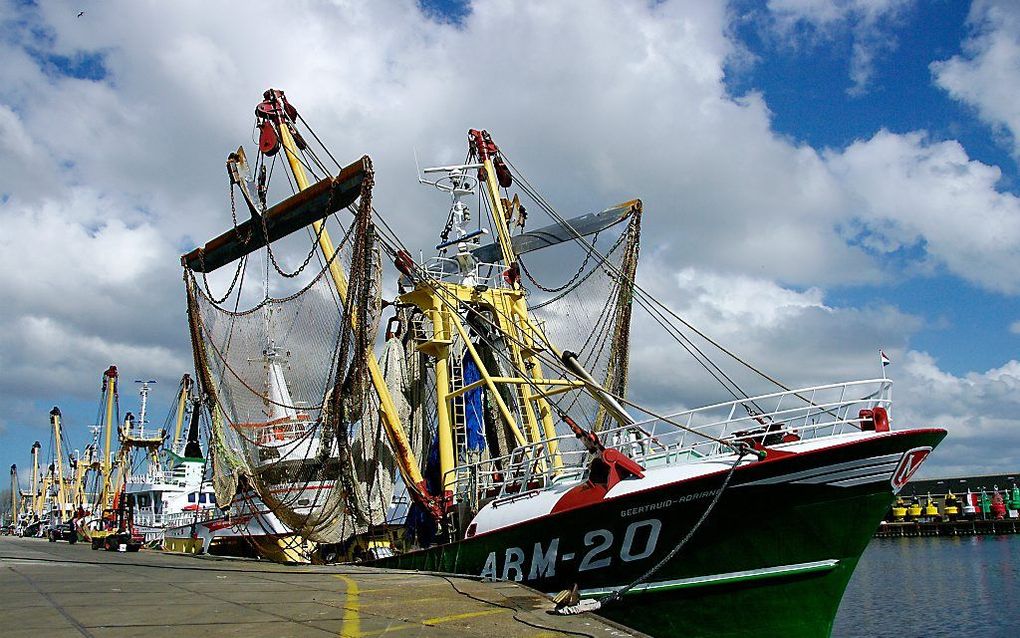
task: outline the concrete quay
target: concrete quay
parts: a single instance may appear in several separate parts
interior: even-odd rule
[[[286,566],[258,561],[169,554],[151,550],[125,554],[91,550],[88,544],[49,543],[43,539],[0,537],[0,634],[6,638],[137,637],[153,638],[286,637],[325,637],[364,638],[393,634],[401,638],[446,636],[548,638],[560,636],[623,637],[643,635],[590,614],[569,617],[549,616],[550,601],[533,591],[513,583],[487,583],[457,577],[343,566]]]

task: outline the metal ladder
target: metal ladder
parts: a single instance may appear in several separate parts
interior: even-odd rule
[[[453,434],[453,441],[457,472],[457,481],[460,485],[463,478],[462,474],[465,470],[464,464],[467,460],[466,398],[464,393],[451,399],[451,423]],[[449,367],[450,371],[450,391],[454,392],[464,387],[463,362],[463,357],[452,356]]]

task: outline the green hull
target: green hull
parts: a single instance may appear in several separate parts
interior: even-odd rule
[[[676,559],[707,563],[700,570],[710,574],[715,563],[726,573],[748,570],[733,569],[748,564],[803,565],[823,556],[818,562],[839,561],[830,566],[822,565],[783,572],[750,575],[724,580],[628,595],[619,603],[607,606],[600,614],[653,636],[740,636],[829,637],[840,601],[855,567],[879,520],[888,508],[890,493],[855,497],[849,502],[818,503],[791,511],[773,510],[771,516],[760,508],[753,508],[753,515],[770,517],[753,525],[732,521],[743,528],[740,534],[729,533],[714,542],[702,542],[691,551],[705,556],[709,561],[698,561],[684,552]],[[747,550],[716,562],[710,557],[733,552],[730,543],[744,546]],[[706,535],[724,530],[705,530]],[[831,525],[817,524],[827,520]]]
[[[652,636],[777,637],[812,636],[829,636],[838,605],[856,562],[852,565],[842,566],[826,574],[765,580],[754,583],[703,588],[686,592],[683,596],[667,593],[653,593],[627,600],[625,605],[610,606],[597,613],[624,625],[636,628]]]
[[[936,446],[946,434],[941,430],[906,431],[756,463],[738,469],[714,511],[683,549],[649,579],[598,613],[653,636],[828,636],[841,598],[852,572],[894,495],[890,477],[901,471],[905,451]],[[633,582],[670,552],[696,523],[722,481],[722,473],[668,483],[596,503],[531,518],[476,537],[376,561],[377,566],[456,573],[520,581],[543,592],[556,592],[578,584],[584,598],[594,598]]]

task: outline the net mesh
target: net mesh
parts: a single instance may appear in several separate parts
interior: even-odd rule
[[[379,320],[381,267],[371,215],[371,179],[366,177],[354,223],[345,231],[332,260],[300,291],[283,299],[266,298],[253,308],[239,312],[223,307],[201,287],[192,271],[185,272],[196,371],[212,407],[212,464],[218,503],[230,503],[239,487],[250,486],[283,523],[308,540],[330,543],[343,541],[383,521],[392,496],[395,461],[379,419],[379,400],[371,385],[367,365]]]
[[[607,245],[601,252],[602,258],[585,251],[575,274],[566,284],[553,288],[546,286],[525,267],[525,274],[538,291],[531,297],[531,312],[543,328],[548,341],[561,352],[568,351],[577,354],[578,360],[598,383],[614,395],[626,397],[629,360],[629,340],[632,298],[631,293],[638,259],[640,232],[640,212],[636,210],[629,215],[627,222],[605,230],[593,239],[595,251]],[[573,393],[561,406],[569,413],[581,415],[596,431],[607,427],[605,410],[588,393]]]

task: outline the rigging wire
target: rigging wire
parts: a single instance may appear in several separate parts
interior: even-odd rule
[[[650,303],[660,307],[671,316],[707,342],[748,369],[787,391],[791,389],[723,346],[685,320],[649,293],[635,281],[630,282],[636,292],[640,292],[643,297]],[[549,215],[572,232],[572,240],[589,250],[593,248],[579,233],[570,226],[534,188],[523,174],[503,152],[505,160],[519,180],[522,187]],[[617,271],[618,276],[627,276],[606,261],[609,268]]]
[[[650,416],[695,434],[725,445],[725,441],[691,428],[626,399],[603,388],[599,388],[600,391]],[[446,291],[439,280],[434,277],[426,269],[415,263],[415,272],[421,283],[426,284],[447,308],[459,313],[456,306],[445,298]],[[390,237],[383,237],[382,242],[392,257],[401,251],[408,252],[402,242],[389,228],[380,214],[376,212],[383,225],[390,233]],[[568,370],[558,358],[545,356],[541,353],[536,353],[535,357],[540,359],[547,365],[558,370],[562,373],[577,377],[572,371]],[[530,380],[527,372],[519,369],[515,362],[492,343],[482,337],[493,350],[510,364],[530,385],[534,386],[534,382]],[[489,318],[469,307],[468,311],[473,313],[499,332],[499,327]],[[515,343],[519,347],[526,347],[525,343],[513,335],[504,333],[503,337]],[[562,411],[559,400],[545,397],[547,401],[552,403],[557,409]],[[492,309],[507,321],[512,320],[496,308]],[[550,343],[545,339],[547,345],[554,349]],[[538,390],[539,395],[546,394]],[[387,247],[387,242],[393,242]],[[587,384],[583,379],[577,379]]]
[[[338,169],[344,168],[332,154],[327,146],[323,143],[310,125],[306,122],[299,112],[296,117],[312,135],[315,140],[328,156],[334,163]]]
[[[676,312],[639,286],[636,281],[630,281],[634,298],[652,315],[652,310],[647,304],[651,303],[662,310],[656,309],[655,315],[666,320],[666,325],[656,319],[661,327],[671,326],[667,331],[677,341],[686,341],[691,347],[686,349],[707,371],[709,365],[718,372],[719,376],[709,372],[724,388],[733,393],[720,377],[724,378],[758,410],[753,412],[746,404],[742,404],[749,415],[760,420],[769,418],[761,407],[688,337],[661,315],[663,311],[722,352],[760,376],[787,392],[792,391],[789,387],[751,364],[717,342],[681,317]],[[504,159],[514,172],[523,188],[548,214],[572,232],[572,240],[584,246],[589,246],[588,242],[552,208],[550,204],[532,187],[525,177],[504,154]],[[820,408],[827,413],[834,414],[831,410],[817,405],[813,400],[797,392],[792,394],[809,404]],[[625,274],[618,271],[615,266],[606,262],[609,267],[617,271],[619,277],[630,280]],[[700,361],[692,349],[705,359]],[[733,394],[736,399],[740,399],[739,395]]]
[[[506,361],[536,393],[554,406],[561,415],[567,413],[560,404],[558,398],[547,397],[531,378],[528,372],[520,369],[516,362],[493,342],[476,331],[476,335],[495,353]],[[441,282],[432,276],[421,266],[415,264],[415,274],[419,276],[420,282],[428,286],[443,305],[453,312],[460,314],[459,308],[446,297],[448,293],[443,287]],[[466,310],[498,332],[502,333],[503,338],[508,339],[513,342],[519,347],[527,347],[524,343],[512,335],[503,332],[496,323],[473,308],[467,307]],[[395,244],[388,247],[391,255],[395,255],[400,251],[408,252],[400,240],[395,236],[383,239],[384,245],[387,240],[391,240]],[[560,361],[554,358],[546,357],[544,363],[564,372],[569,372]],[[497,308],[492,308],[495,312],[506,320],[511,320]],[[542,358],[542,354],[537,354],[537,358]],[[384,227],[388,229],[388,225],[384,223]],[[708,436],[693,431],[699,435]]]

